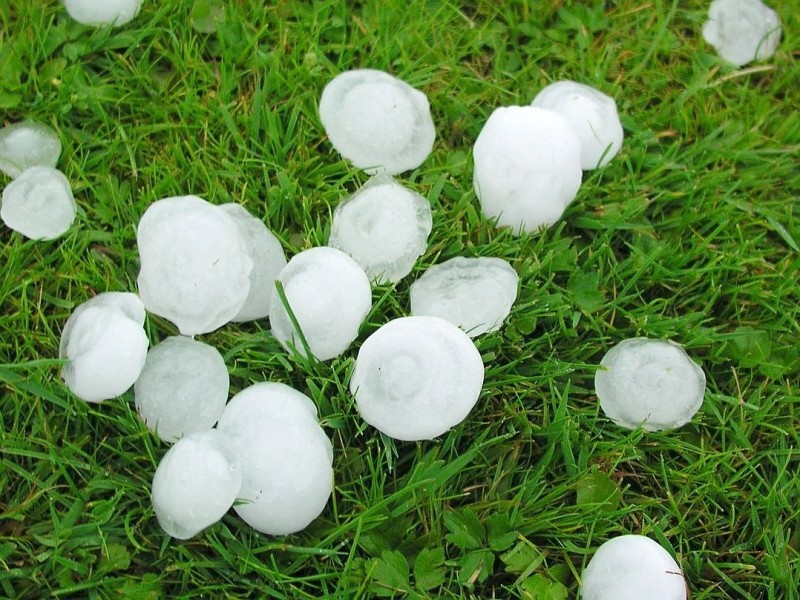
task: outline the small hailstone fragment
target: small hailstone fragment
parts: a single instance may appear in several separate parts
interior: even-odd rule
[[[435,132],[427,96],[403,81],[384,72],[370,69],[358,69],[341,73],[328,83],[323,91],[319,107],[320,118],[333,147],[355,165],[370,174],[384,172],[393,175],[418,167],[427,158],[433,147]]]
[[[590,170],[607,165],[620,149],[623,141],[623,131],[614,99],[592,87],[572,81],[558,81],[542,89],[532,102],[532,106],[555,111],[566,120],[581,140],[581,166],[583,170]]]
[[[237,464],[232,444],[218,430],[211,430],[195,433],[180,440],[165,454],[158,466],[153,479],[151,497],[159,524],[168,535],[178,539],[188,539],[220,520],[232,506],[240,491],[242,484],[242,474]]]
[[[55,167],[61,154],[62,148],[61,142],[56,132],[49,126],[34,121],[26,120],[0,129],[0,170],[13,178],[18,177],[27,168],[36,166]]]
[[[225,408],[229,387],[229,375],[222,356],[214,347],[183,336],[168,337],[149,351],[141,374],[134,386],[135,407],[149,429],[156,432],[163,441],[174,442],[187,435],[207,430],[214,426]]]
[[[779,44],[781,36],[781,27],[779,15],[759,0],[714,0],[709,7],[709,19],[704,23],[702,31],[704,39],[715,48],[718,54],[725,60],[739,67],[755,60],[765,60],[774,54]]]
[[[533,107],[510,106],[495,109],[477,138],[473,149],[474,167],[474,187],[484,214],[490,218],[497,218],[498,225],[512,227],[515,234],[521,230],[532,232],[556,222],[575,197],[581,182],[581,142],[567,122],[554,111]]]
[[[91,0],[63,0],[66,9],[71,18],[82,24],[98,27],[108,25],[121,26],[131,21],[137,14],[144,0]]]
[[[450,323],[437,317],[411,316],[393,320],[381,327],[365,340],[359,351],[350,384],[360,414],[365,421],[390,437],[406,441],[433,439],[464,420],[477,401],[482,387],[484,374],[482,359],[472,340],[462,331]]]
[[[432,228],[432,217],[430,205],[424,197],[399,184],[389,177],[380,175],[376,177],[337,207],[333,216],[329,245],[345,252],[361,266],[372,281],[397,283],[409,273],[418,257],[427,250],[427,240]]]
[[[66,232],[73,222],[76,214],[76,205],[69,182],[61,172],[51,167],[36,166],[28,168],[4,188],[0,205],[0,217],[8,227],[33,240],[50,240],[58,237]]]
[[[508,315],[517,296],[518,278],[516,271],[504,259],[484,257],[475,258],[456,257],[430,268],[410,287],[411,309],[412,315],[441,317],[459,327],[473,338],[484,333],[498,330]]]
[[[672,342],[642,338],[631,338],[621,342],[608,351],[601,361],[601,369],[595,373],[595,389],[602,409],[610,419],[621,426],[633,429],[641,426],[645,431],[653,431],[677,428],[690,421],[703,403],[706,379],[702,369],[694,363],[680,346]]]
[[[330,247],[316,247],[304,251],[294,256],[278,276],[289,304],[312,353],[319,360],[324,361],[342,354],[357,337],[359,328],[371,307],[371,290],[368,277],[358,263],[341,251]],[[299,334],[295,329],[276,289],[271,300],[270,318],[273,334],[287,350],[293,346],[302,356],[307,355]]]

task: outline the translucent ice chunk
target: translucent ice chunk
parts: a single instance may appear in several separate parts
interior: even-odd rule
[[[66,9],[71,18],[80,23],[92,26],[103,26],[108,25],[121,26],[131,21],[137,14],[144,0],[63,0]]]
[[[3,191],[0,207],[0,217],[8,227],[34,240],[49,240],[58,237],[67,231],[73,222],[76,214],[76,204],[67,178],[59,171],[50,167],[30,167],[8,185]]]
[[[704,23],[702,32],[705,40],[716,49],[717,53],[725,60],[737,66],[742,66],[755,60],[765,60],[774,54],[779,44],[781,36],[781,27],[779,15],[759,0],[714,0],[709,7],[709,19]]]
[[[49,126],[33,121],[27,120],[0,129],[0,170],[13,178],[17,177],[27,168],[36,166],[55,167],[61,154],[62,148],[61,142],[56,132]]]

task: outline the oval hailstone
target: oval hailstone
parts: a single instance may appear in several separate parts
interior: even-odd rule
[[[590,170],[607,165],[620,149],[623,141],[623,131],[614,99],[592,87],[572,81],[559,81],[547,86],[539,92],[532,102],[532,106],[555,111],[565,119],[579,137],[581,144],[581,166],[583,170]]]
[[[50,240],[58,237],[66,232],[73,222],[76,214],[76,205],[69,182],[61,172],[51,167],[29,167],[3,190],[0,205],[0,217],[8,227],[31,239],[38,240]]]
[[[581,182],[581,143],[574,131],[562,117],[553,111],[534,107],[511,106],[498,108],[494,111],[478,136],[473,149],[474,167],[474,187],[485,216],[497,219],[498,226],[510,226],[516,235],[521,230],[532,232],[555,223],[575,197]]]
[[[359,351],[350,384],[359,412],[366,422],[392,438],[407,441],[433,439],[464,420],[477,401],[483,384],[484,371],[481,356],[470,338],[454,325],[437,317],[414,316],[395,319],[379,328],[364,342]]]
[[[99,27],[107,25],[120,26],[130,22],[137,14],[144,0],[104,0],[100,2],[96,0],[63,0],[66,9],[71,18],[82,24]]]
[[[195,196],[183,196],[163,199],[155,202],[146,210],[139,223],[137,237],[141,265],[138,281],[139,292],[147,310],[171,321],[179,328],[181,334],[190,336],[215,330],[231,320],[240,312],[250,293],[250,275],[253,265],[247,246],[236,224],[226,211]]]
[[[329,245],[343,251],[353,258],[364,270],[370,279],[375,281],[397,283],[410,272],[415,262],[427,250],[427,240],[432,228],[432,215],[430,205],[424,197],[399,184],[387,176],[377,176],[336,208],[333,216]]]
[[[703,26],[702,33],[705,40],[712,46],[723,59],[739,67],[755,60],[765,60],[774,54],[779,44],[781,36],[781,27],[779,15],[759,0],[713,0],[709,7],[709,17]]]
[[[617,424],[632,429],[641,427],[647,431],[654,431],[677,428],[690,421],[703,403],[706,379],[702,369],[694,363],[680,346],[672,342],[642,338],[631,338],[621,342],[609,350],[600,363],[602,368],[595,373],[595,390],[605,415]]]
[[[143,328],[145,310],[141,301],[135,294],[120,292],[104,292],[77,307],[67,321],[62,332],[59,349],[59,358],[68,359],[61,370],[61,375],[69,389],[77,396],[87,402],[100,402],[120,395],[132,386],[144,367],[149,342]]]
[[[369,280],[361,267],[351,258],[339,250],[328,247],[315,247],[296,254],[278,276],[287,300],[314,357],[324,362],[343,353],[357,337],[359,328],[371,307],[371,290]],[[273,334],[288,351],[293,347],[302,355],[307,355],[299,334],[294,327],[276,289],[271,300],[270,318]]]
[[[370,69],[356,69],[339,74],[327,84],[323,91],[319,107],[320,119],[333,146],[342,156],[370,174],[384,172],[393,175],[418,167],[431,153],[435,137],[435,132],[427,96],[403,81],[382,71]]]
[[[26,168],[38,166],[55,168],[62,150],[62,144],[55,130],[48,126],[31,120],[26,120],[0,129],[0,170],[13,178],[18,177]]]

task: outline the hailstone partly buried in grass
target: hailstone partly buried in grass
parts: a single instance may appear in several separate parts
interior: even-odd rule
[[[56,132],[49,126],[30,120],[25,120],[0,129],[0,170],[13,178],[17,177],[27,168],[36,166],[55,167],[61,154],[62,148],[61,142]]]
[[[709,7],[708,20],[704,23],[702,31],[704,39],[713,46],[723,59],[737,66],[742,66],[755,60],[765,60],[774,54],[779,44],[781,36],[781,26],[778,14],[759,0],[714,0]]]
[[[61,172],[51,167],[38,166],[28,168],[3,190],[0,206],[0,217],[8,227],[34,240],[51,240],[65,233],[74,221],[76,213],[76,205],[69,182]]]
[[[71,18],[80,23],[96,27],[108,25],[121,26],[131,21],[137,14],[144,0],[63,0],[66,9]]]

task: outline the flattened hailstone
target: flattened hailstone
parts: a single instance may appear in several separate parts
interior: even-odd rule
[[[18,177],[27,168],[36,166],[55,167],[61,154],[62,148],[61,142],[56,132],[49,126],[30,120],[26,120],[0,129],[0,170],[13,178]]]
[[[365,340],[359,351],[350,384],[359,412],[366,422],[392,438],[407,441],[433,439],[464,420],[477,401],[483,384],[484,371],[481,356],[470,338],[453,324],[437,317],[413,316],[395,319],[382,326]]]
[[[253,263],[253,269],[250,274],[250,292],[242,308],[232,321],[239,322],[266,318],[269,314],[270,303],[275,281],[279,272],[286,266],[287,260],[280,242],[262,221],[253,216],[241,204],[229,203],[220,206],[235,222],[244,240]]]
[[[607,165],[620,149],[623,141],[623,131],[614,99],[592,87],[572,81],[558,81],[543,88],[531,103],[531,106],[552,110],[558,113],[568,122],[580,139],[581,145],[581,166],[583,170],[590,170]]]
[[[655,541],[643,535],[624,535],[609,540],[600,546],[588,564],[582,576],[581,589],[581,599],[586,600],[640,600],[647,598],[662,600],[686,600],[686,585],[681,569],[671,555]]]
[[[484,214],[490,218],[497,218],[498,226],[510,226],[515,234],[521,230],[532,232],[555,223],[575,197],[581,182],[581,143],[571,126],[554,111],[533,107],[510,106],[497,108],[492,114],[477,138],[473,149],[474,167],[474,187]]]
[[[108,25],[121,26],[131,21],[137,14],[144,0],[104,0],[100,2],[96,0],[63,0],[66,9],[71,18],[82,24],[98,27]]]
[[[301,252],[293,257],[279,274],[278,279],[281,283],[287,300],[312,353],[318,360],[325,361],[342,354],[357,337],[359,328],[371,307],[371,290],[369,280],[363,269],[351,258],[341,251],[330,247],[316,247]],[[301,355],[306,356],[306,351],[276,290],[271,299],[270,320],[273,334],[288,351],[293,346]]]
[[[680,427],[691,420],[703,403],[706,379],[702,369],[692,361],[681,347],[673,342],[643,338],[629,338],[610,349],[600,362],[602,368],[595,373],[595,388],[601,407],[606,415],[617,424],[632,429],[641,427],[647,431],[655,431]]]
[[[440,317],[459,327],[473,338],[485,333],[498,330],[509,313],[517,295],[518,274],[506,261],[498,258],[482,257],[476,258],[456,257],[430,268],[410,287],[411,307],[412,315]]]
[[[141,301],[135,294],[120,292],[104,292],[77,307],[67,321],[62,332],[59,349],[59,358],[68,359],[62,369],[61,375],[69,389],[77,396],[85,401],[97,403],[120,395],[132,386],[139,376],[145,363],[149,343],[143,328],[145,310]]]
[[[135,405],[141,417],[149,429],[156,432],[161,439],[171,443],[187,435],[207,430],[214,426],[225,407],[229,389],[229,375],[223,359],[219,352],[213,347],[187,337],[175,336],[164,340],[149,351],[141,374],[134,386]]]
[[[168,319],[178,326],[181,334],[191,336],[212,331],[228,322],[239,314],[250,293],[250,274],[253,268],[253,261],[239,229],[227,212],[194,195],[163,199],[155,202],[146,210],[139,223],[137,235],[141,266],[138,281],[139,292],[147,310]]]
[[[159,524],[168,535],[178,539],[189,539],[220,520],[232,506],[240,491],[242,484],[242,474],[237,464],[232,444],[218,431],[213,429],[192,434],[178,441],[162,458],[155,473],[152,484],[151,498]]]
[[[31,239],[38,240],[50,240],[58,237],[66,232],[73,222],[76,214],[76,205],[69,182],[61,172],[51,167],[30,167],[4,188],[0,205],[0,217],[8,227]]]
[[[415,89],[403,81],[382,71],[369,69],[356,69],[339,74],[327,84],[323,91],[319,107],[320,119],[333,146],[342,156],[370,174],[384,172],[393,175],[418,167],[431,153],[435,137],[435,131],[427,98],[423,92]]]
[[[703,25],[702,33],[705,40],[712,46],[723,59],[739,67],[755,60],[765,60],[774,54],[779,44],[781,36],[781,27],[779,15],[759,0],[714,0],[709,7],[709,18]]]
[[[429,202],[422,196],[397,183],[390,176],[379,175],[338,206],[333,215],[329,245],[345,252],[361,266],[372,281],[397,283],[410,272],[417,259],[427,248],[427,240],[432,228],[432,215]]]
[[[243,482],[239,497],[243,502],[233,508],[249,525],[262,532],[273,535],[284,535],[302,530],[323,512],[333,488],[332,444],[316,420],[317,411],[313,401],[303,394],[283,384],[269,382],[257,384],[243,390],[230,400],[219,422],[218,429],[231,441],[242,469]]]

